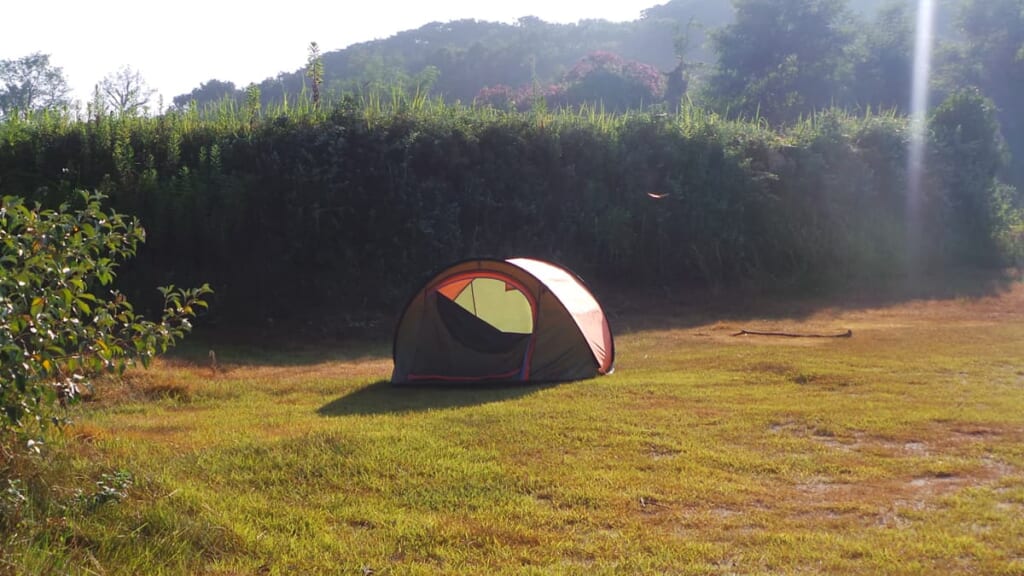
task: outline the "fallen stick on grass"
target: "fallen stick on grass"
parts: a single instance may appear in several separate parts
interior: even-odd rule
[[[754,336],[770,336],[794,338],[849,338],[853,336],[852,329],[840,334],[804,334],[781,332],[774,332],[754,331],[742,329],[731,336],[753,335]]]

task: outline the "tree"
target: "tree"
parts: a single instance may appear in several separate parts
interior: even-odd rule
[[[118,70],[104,77],[99,84],[99,90],[103,96],[107,107],[117,115],[131,115],[147,113],[150,100],[156,91],[148,86],[141,73],[128,66],[123,66]]]
[[[314,106],[319,104],[321,96],[320,88],[323,83],[324,73],[322,58],[319,46],[317,42],[311,42],[308,48],[308,53],[306,75],[310,80],[312,84],[312,98]]]
[[[888,109],[909,110],[911,96],[914,46],[914,35],[911,15],[905,0],[897,0],[882,7],[872,23],[859,38],[852,93],[854,101],[858,106]]]
[[[935,111],[930,120],[934,165],[932,170],[941,175],[940,181],[946,184],[945,197],[946,224],[943,231],[947,238],[947,250],[964,261],[987,264],[997,262],[1001,255],[997,244],[999,236],[1008,231],[1018,217],[1019,197],[1016,190],[1001,183],[998,178],[1006,163],[1006,154],[994,103],[975,89],[963,89],[949,96]]]
[[[1024,90],[1024,0],[966,0],[958,19],[965,41],[964,51],[966,56],[959,74],[963,85],[974,85],[980,87],[997,105],[1002,128],[1014,158],[1014,183],[1024,188],[1024,99],[1020,98]]]
[[[638,109],[645,105],[655,104],[663,99],[665,91],[665,77],[653,66],[633,61],[626,61],[617,55],[607,52],[594,52],[579,61],[565,76],[563,81],[565,86],[564,96],[568,104],[578,106],[585,103],[602,104],[609,111],[623,112],[630,109]]]
[[[213,79],[201,83],[199,87],[186,94],[182,94],[174,97],[172,101],[173,106],[178,109],[185,109],[189,107],[190,103],[194,101],[199,105],[217,102],[229,97],[234,99],[239,100],[243,97],[243,92],[237,88],[233,82]]]
[[[17,59],[0,60],[0,118],[10,115],[16,110],[24,112],[70,105],[70,90],[62,68],[51,65],[49,55],[37,52]]]
[[[664,74],[666,79],[665,100],[670,107],[677,107],[686,95],[690,81],[690,72],[694,65],[686,59],[692,45],[694,29],[701,28],[692,17],[684,30],[676,23],[673,44],[677,62],[674,68],[669,72]]]
[[[207,305],[202,298],[211,291],[207,286],[192,290],[162,289],[166,305],[161,322],[149,322],[138,316],[124,296],[111,290],[103,297],[98,290],[111,284],[118,262],[133,256],[145,233],[137,221],[101,208],[102,195],[81,193],[84,207],[73,210],[67,203],[52,211],[28,206],[18,197],[3,197],[0,201],[0,398],[0,436],[46,426],[52,405],[74,397],[90,377],[103,372],[120,371],[137,361],[147,366],[153,355],[165,351],[192,328],[188,320]]]
[[[583,58],[556,83],[544,85],[536,83],[515,89],[501,84],[483,88],[473,101],[477,104],[503,109],[527,110],[540,103],[547,107],[592,105],[601,106],[609,112],[625,112],[661,102],[664,98],[666,78],[655,67],[634,61],[628,61],[615,54],[607,52],[594,52]]]
[[[732,112],[752,116],[758,114],[774,123],[785,123],[815,110],[829,107],[842,101],[850,66],[847,54],[853,35],[841,26],[847,15],[845,0],[734,0],[736,21],[712,36],[717,56],[717,69],[710,78],[709,89],[711,98]]]

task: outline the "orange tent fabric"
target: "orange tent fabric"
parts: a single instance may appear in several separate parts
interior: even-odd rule
[[[611,372],[613,361],[613,345],[611,331],[606,317],[599,303],[578,278],[572,275],[565,269],[543,261],[525,258],[518,258],[507,261],[529,272],[548,288],[566,308],[581,331],[599,364],[601,375]]]

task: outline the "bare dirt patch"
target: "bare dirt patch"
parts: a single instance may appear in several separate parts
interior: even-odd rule
[[[972,487],[995,484],[996,479],[985,473],[974,476],[926,476],[857,483],[839,483],[823,477],[795,485],[789,500],[796,514],[806,520],[832,520],[844,516],[856,517],[860,523],[867,525],[902,526],[906,512],[919,512],[933,508],[941,498]]]
[[[889,453],[892,458],[939,461],[956,459],[964,463],[951,470],[940,469],[922,474],[861,482],[845,482],[826,477],[816,477],[793,485],[789,499],[804,517],[835,518],[837,510],[847,510],[861,517],[867,522],[885,526],[901,526],[905,523],[904,512],[930,510],[943,498],[971,488],[984,487],[994,488],[1004,483],[1021,481],[1021,470],[1008,463],[990,456],[971,457],[980,442],[996,439],[1005,444],[1008,437],[1018,438],[1022,431],[1016,428],[999,429],[993,426],[949,425],[938,427],[927,434],[927,440],[911,440],[907,441],[870,437],[860,434],[845,441],[813,434],[806,428],[794,423],[774,425],[772,431],[793,433],[812,438],[831,448],[844,451],[862,451],[874,453]]]

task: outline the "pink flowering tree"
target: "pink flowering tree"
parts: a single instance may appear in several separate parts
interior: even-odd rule
[[[482,88],[474,100],[477,105],[488,106],[499,109],[525,111],[542,102],[549,108],[553,108],[566,105],[564,84],[552,84],[544,86],[523,86],[515,89],[501,84]]]
[[[660,102],[664,98],[665,88],[665,79],[658,69],[652,66],[638,62],[625,60],[611,52],[594,52],[578,62],[564,77],[565,97],[568,104],[576,106],[586,103],[604,106],[607,111],[623,112],[630,109],[634,110]]]
[[[582,59],[556,83],[543,86],[525,86],[514,88],[504,85],[497,85],[483,88],[474,100],[477,104],[507,110],[528,110],[541,101],[549,108],[576,107],[587,104],[603,106],[609,112],[620,112],[637,109],[661,102],[665,95],[665,78],[656,67],[638,62],[625,60],[617,55],[607,52],[595,52]]]
[[[515,107],[515,102],[516,90],[504,84],[499,84],[492,86],[487,86],[480,90],[474,100],[474,103],[481,106],[487,106],[504,110],[509,110]]]

